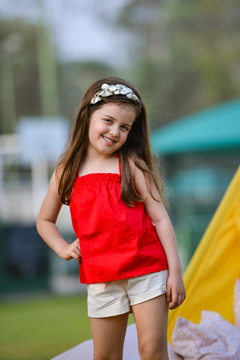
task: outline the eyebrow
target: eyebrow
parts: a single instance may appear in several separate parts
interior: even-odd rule
[[[117,119],[113,117],[113,116],[105,114],[102,115],[105,117],[107,117],[113,119],[111,120],[115,120]],[[124,123],[124,125],[126,125],[130,127],[130,128],[133,126],[127,123]]]

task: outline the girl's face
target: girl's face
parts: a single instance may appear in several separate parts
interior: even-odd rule
[[[133,107],[130,105],[123,104],[119,105],[115,103],[109,103],[104,105],[100,108],[92,113],[90,118],[89,133],[89,142],[87,150],[89,153],[89,150],[92,154],[96,153],[106,155],[110,155],[114,153],[124,144],[127,139],[128,134],[136,117],[136,113]]]

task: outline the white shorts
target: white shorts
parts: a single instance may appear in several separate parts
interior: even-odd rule
[[[101,318],[119,315],[130,311],[130,307],[146,301],[166,293],[167,289],[166,286],[168,275],[168,270],[164,270],[159,272],[144,275],[128,279],[121,280],[103,283],[90,284],[87,286],[88,292],[88,316],[94,318]]]

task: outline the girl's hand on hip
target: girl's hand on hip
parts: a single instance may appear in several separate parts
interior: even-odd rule
[[[79,262],[80,262],[81,256],[81,251],[79,241],[79,239],[76,239],[74,242],[63,247],[60,254],[59,254],[62,258],[66,260],[75,259]]]
[[[167,282],[167,292],[166,297],[167,295],[167,300],[169,303],[169,309],[174,309],[178,307],[178,306],[182,304],[186,297],[186,294],[184,285],[183,280],[181,275],[169,275]]]

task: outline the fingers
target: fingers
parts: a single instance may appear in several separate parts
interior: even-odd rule
[[[185,296],[183,295],[177,295],[172,297],[172,301],[170,301],[169,305],[169,309],[172,310],[176,308],[182,304],[185,299]]]
[[[66,260],[70,260],[74,258],[75,259],[79,262],[81,261],[81,251],[79,241],[79,239],[76,239],[73,243],[68,245],[64,247],[62,257]]]
[[[172,287],[167,290],[167,300],[169,303],[169,309],[173,310],[182,304],[186,297],[186,295],[185,291],[183,292],[178,293],[177,291],[173,291]]]
[[[71,258],[73,258],[77,260],[79,263],[81,259],[81,253],[76,250],[72,250],[71,254]]]
[[[81,259],[81,251],[79,241],[79,239],[76,239],[71,245],[72,248],[71,251],[72,258],[76,259],[79,263]]]
[[[174,309],[178,307],[178,306],[182,304],[186,297],[186,294],[182,276],[178,274],[172,274],[174,275],[169,275],[167,282],[167,292],[166,297],[169,304],[169,309]]]

